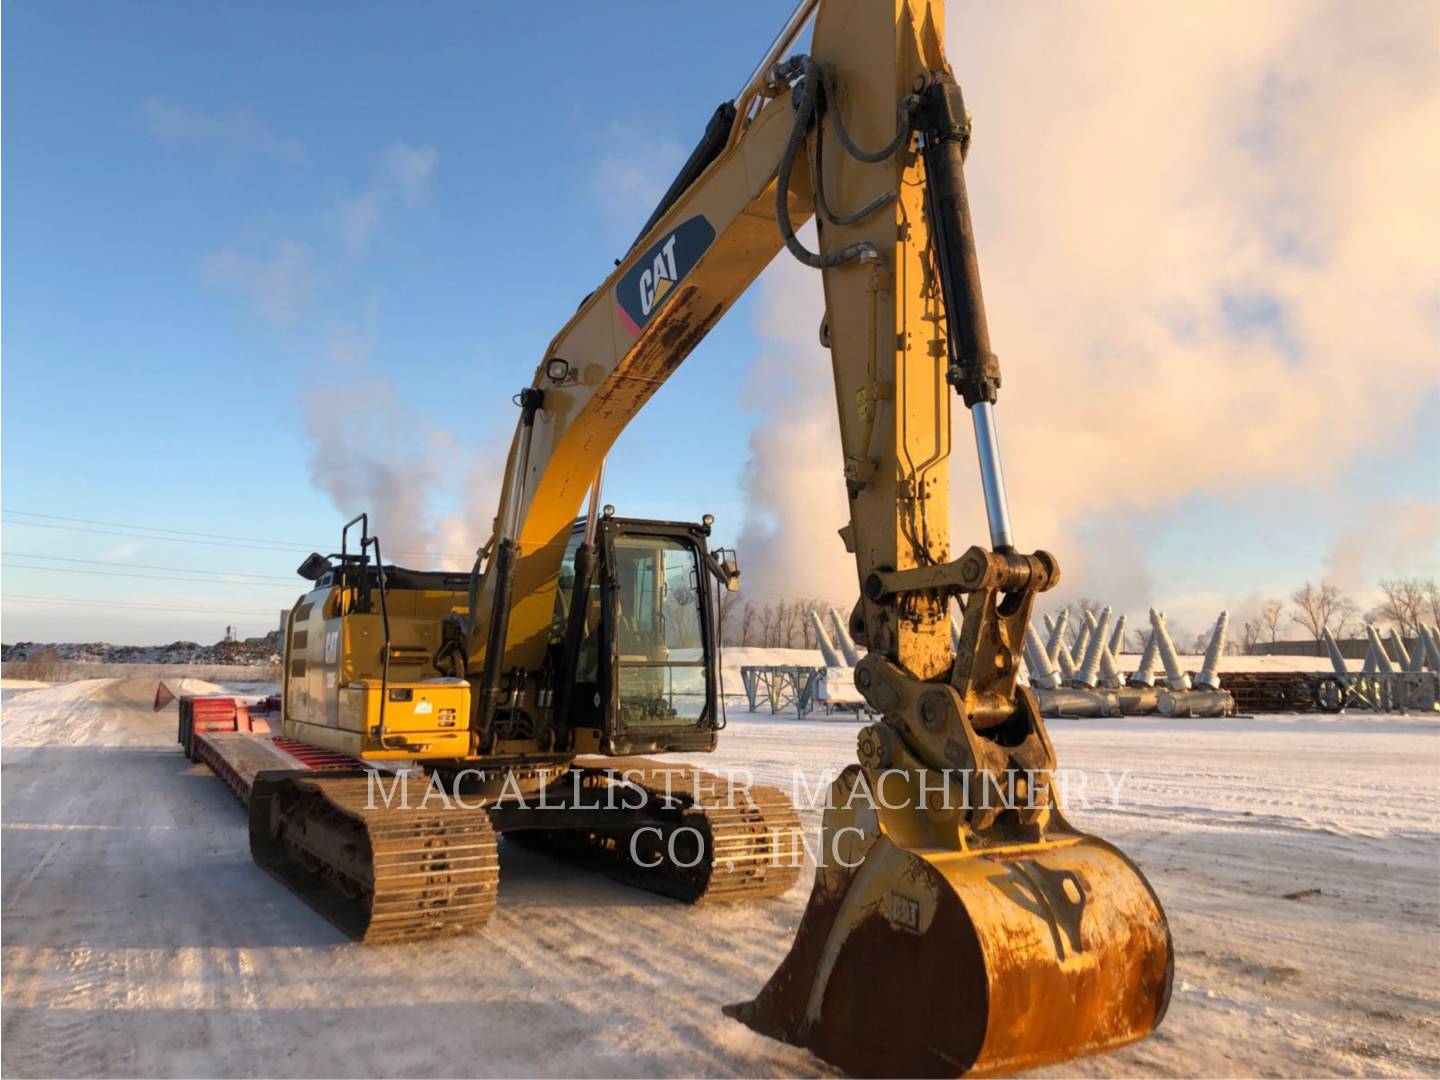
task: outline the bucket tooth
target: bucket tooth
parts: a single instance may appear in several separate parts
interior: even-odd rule
[[[1027,843],[1012,836],[990,848],[961,843],[952,823],[948,844],[931,811],[878,807],[867,796],[884,777],[853,765],[836,780],[822,830],[823,847],[814,887],[791,951],[755,999],[725,1009],[759,1033],[807,1048],[850,1074],[876,1076],[984,1075],[1030,1068],[1119,1047],[1143,1037],[1160,1022],[1168,1003],[1174,969],[1168,927],[1158,899],[1137,867],[1112,845],[1070,829],[1053,809],[1045,841]]]

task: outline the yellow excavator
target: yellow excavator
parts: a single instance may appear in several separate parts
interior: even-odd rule
[[[1060,579],[1055,558],[1014,546],[994,420],[1001,373],[988,336],[964,174],[972,123],[945,54],[942,0],[803,0],[736,97],[716,109],[701,140],[628,253],[548,345],[530,385],[523,388],[493,535],[468,575],[389,566],[363,518],[347,526],[337,556],[312,556],[300,570],[315,586],[294,608],[285,633],[284,734],[370,764],[410,762],[456,796],[419,806],[390,798],[398,781],[354,773],[261,773],[250,798],[254,857],[358,939],[378,942],[432,937],[481,927],[496,900],[496,833],[591,863],[643,886],[691,901],[772,897],[795,883],[798,818],[784,796],[635,755],[712,750],[724,718],[719,683],[719,595],[739,580],[734,553],[708,549],[709,525],[618,518],[601,500],[605,455],[630,420],[781,249],[819,272],[827,308],[819,334],[832,359],[849,517],[839,534],[855,561],[859,596],[848,629],[865,651],[854,682],[879,719],[860,730],[856,760],[835,781],[823,820],[813,890],[792,948],[757,996],[726,1011],[760,1033],[806,1047],[847,1072],[883,1076],[1008,1072],[1129,1044],[1157,1026],[1169,1001],[1173,963],[1168,927],[1156,894],[1129,858],[1067,822],[1050,783],[1057,758],[1031,692],[1016,681],[1032,603]],[[952,551],[948,523],[952,394],[970,411],[989,526],[989,545]],[[796,231],[813,217],[819,250],[809,250]],[[951,645],[949,608],[964,607],[957,648]]]

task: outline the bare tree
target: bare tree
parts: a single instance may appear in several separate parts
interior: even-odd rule
[[[823,623],[827,605],[821,601],[812,598],[797,601],[797,608],[802,647],[809,649],[819,648],[819,644],[814,625],[813,615]]]
[[[1385,579],[1379,582],[1382,598],[1375,612],[1383,620],[1393,623],[1403,638],[1418,636],[1418,628],[1423,621],[1429,606],[1429,592],[1436,586],[1433,580],[1428,581],[1415,577]]]
[[[781,643],[784,648],[797,648],[797,637],[803,624],[801,601],[795,600],[781,606],[784,613],[782,624],[783,639]],[[803,643],[803,635],[799,639]]]
[[[1425,579],[1424,584],[1428,619],[1431,624],[1440,624],[1440,581],[1433,577]]]
[[[1304,586],[1293,593],[1291,598],[1294,606],[1293,620],[1306,629],[1314,640],[1319,641],[1324,630],[1328,629],[1336,636],[1342,636],[1346,623],[1355,615],[1356,606],[1333,584],[1322,582],[1318,588],[1307,581]]]
[[[1066,636],[1068,645],[1072,647],[1078,638],[1081,628],[1085,626],[1087,613],[1094,616],[1098,619],[1105,605],[1099,601],[1091,598],[1081,597],[1068,606],[1069,615]]]
[[[757,622],[760,615],[752,603],[746,602],[741,616],[740,641],[741,646],[751,646],[754,642],[754,636],[757,630]]]
[[[1284,618],[1284,606],[1282,600],[1271,598],[1264,601],[1257,617],[1261,634],[1268,635],[1268,641],[1272,643],[1278,639],[1278,628]]]
[[[761,610],[758,617],[759,643],[764,647],[773,647],[776,624],[776,614],[773,604],[767,603]]]
[[[1239,644],[1245,654],[1254,654],[1256,645],[1260,642],[1263,628],[1259,618],[1253,618],[1245,621],[1242,625]]]
[[[737,619],[740,614],[741,602],[739,593],[732,593],[727,590],[720,595],[719,606],[720,634],[723,645],[741,644],[740,633],[741,627],[737,625]]]

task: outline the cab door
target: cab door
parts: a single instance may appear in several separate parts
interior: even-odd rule
[[[628,529],[618,521],[604,532],[602,617],[606,620],[609,700],[602,746],[608,754],[714,749],[718,723],[711,600],[701,541],[676,527],[674,532]]]

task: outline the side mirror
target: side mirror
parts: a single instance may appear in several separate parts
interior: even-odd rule
[[[316,581],[324,574],[332,569],[332,563],[328,559],[318,553],[313,553],[297,568],[297,574],[308,581]]]
[[[738,592],[740,587],[740,574],[736,552],[732,549],[724,548],[717,548],[711,554],[715,574],[725,583],[726,589],[730,592]]]

